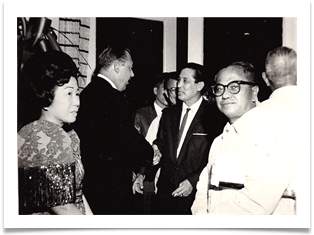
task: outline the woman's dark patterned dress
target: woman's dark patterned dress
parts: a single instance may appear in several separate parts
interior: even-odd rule
[[[18,156],[19,178],[19,195],[20,207],[31,207],[36,214],[49,214],[49,208],[53,206],[62,205],[70,203],[74,203],[83,214],[86,214],[82,196],[82,190],[84,173],[84,169],[81,161],[80,152],[80,141],[78,136],[74,130],[67,132],[57,125],[51,122],[43,120],[37,120],[23,127],[18,133]],[[36,211],[36,207],[43,209]]]

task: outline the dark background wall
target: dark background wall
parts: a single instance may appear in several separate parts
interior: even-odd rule
[[[209,83],[212,83],[215,75],[220,69],[236,61],[243,60],[251,62],[256,67],[257,80],[260,88],[259,97],[260,101],[267,99],[271,93],[262,79],[261,74],[264,70],[264,64],[267,53],[274,48],[282,45],[282,18],[204,18],[204,59],[203,63],[207,70]],[[127,101],[134,110],[147,105],[153,102],[155,97],[152,91],[153,78],[158,74],[162,73],[163,69],[163,22],[159,21],[149,20],[134,18],[96,18],[96,55],[99,55],[109,44],[116,43],[121,43],[128,47],[131,51],[134,64],[134,69],[135,77],[131,79],[130,83],[125,92],[125,97]],[[188,17],[179,17],[177,20],[177,53],[176,59],[177,69],[178,71],[184,63],[188,62]],[[28,92],[23,83],[19,80],[18,87],[18,116],[19,128],[33,119],[35,119],[30,114],[29,109],[23,102],[24,93]],[[18,56],[23,58],[27,56],[26,51],[18,50]]]
[[[182,18],[177,18],[177,58],[176,56],[177,62],[177,71],[186,63],[188,62],[188,18],[186,17],[180,17]]]
[[[282,18],[204,18],[204,65],[207,70],[208,74],[209,83],[212,83],[215,75],[220,69],[236,61],[244,60],[252,63],[256,69],[257,78],[257,82],[260,88],[259,97],[260,101],[267,99],[271,93],[262,79],[261,74],[264,70],[264,64],[267,53],[274,48],[282,45]],[[135,109],[142,107],[153,102],[154,98],[152,91],[152,79],[157,74],[162,73],[163,59],[163,22],[133,18],[97,18],[96,47],[97,48],[96,55],[100,54],[103,49],[108,45],[114,42],[124,44],[131,49],[134,65],[134,70],[135,76],[131,81],[127,88],[125,95],[127,102]],[[180,16],[177,20],[177,70],[179,70],[184,63],[188,62],[188,18]]]
[[[208,70],[209,76],[212,81],[216,73],[222,68],[234,62],[243,60],[252,63],[256,70],[257,82],[260,88],[259,96],[259,100],[262,101],[268,98],[270,94],[270,90],[265,84],[260,74],[264,71],[265,60],[268,52],[276,47],[282,46],[282,18],[204,18],[204,64]]]

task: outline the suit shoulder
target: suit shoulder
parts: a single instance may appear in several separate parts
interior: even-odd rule
[[[138,109],[136,111],[137,114],[143,114],[154,111],[154,109],[152,105],[148,105],[150,106],[146,106]]]
[[[95,98],[102,97],[107,97],[114,96],[115,90],[109,85],[111,84],[102,83],[94,81],[92,81],[83,89],[80,95],[80,98],[84,99],[87,95],[89,98],[89,99],[93,97]]]

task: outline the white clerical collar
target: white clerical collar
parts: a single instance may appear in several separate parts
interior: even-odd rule
[[[116,85],[108,78],[104,75],[102,74],[98,74],[97,76],[102,78],[108,82],[114,89],[117,89]]]

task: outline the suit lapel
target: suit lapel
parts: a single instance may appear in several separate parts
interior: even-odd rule
[[[180,165],[182,161],[186,156],[186,151],[187,145],[189,141],[192,136],[195,129],[199,124],[202,119],[203,119],[205,104],[206,101],[203,100],[197,112],[194,117],[188,130],[183,143],[177,160],[177,164]]]
[[[154,106],[155,105],[151,105],[149,109],[149,114],[150,118],[149,123],[150,123],[157,117],[157,113]]]
[[[153,121],[157,116],[156,109],[155,111],[154,105],[151,105],[144,108],[143,112],[140,113],[140,115],[142,123],[142,129],[143,127],[142,134],[145,136],[147,136],[147,133],[149,128]]]

